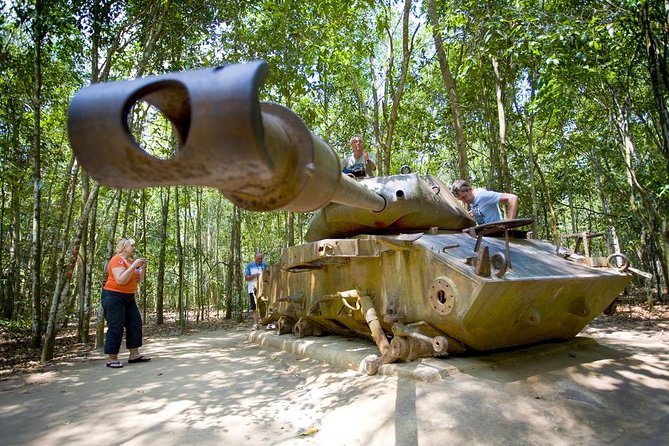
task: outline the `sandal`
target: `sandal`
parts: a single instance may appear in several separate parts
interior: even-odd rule
[[[106,367],[112,368],[114,369],[118,369],[123,367],[123,365],[121,362],[117,361],[109,361],[111,362],[107,362]]]
[[[151,360],[151,358],[147,357],[146,357],[142,355],[136,358],[130,359],[129,358],[128,363],[136,363],[147,362]]]

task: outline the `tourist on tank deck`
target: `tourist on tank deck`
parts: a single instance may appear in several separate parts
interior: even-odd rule
[[[507,216],[509,220],[514,219],[516,215],[518,198],[516,194],[491,191],[484,188],[473,189],[465,180],[460,179],[453,182],[451,186],[451,191],[456,198],[469,205],[471,214],[479,225],[503,220],[503,218],[499,203],[506,203]]]
[[[374,157],[367,152],[363,147],[363,138],[359,135],[355,135],[351,137],[350,142],[352,149],[352,154],[343,160],[342,172],[355,178],[374,177],[377,167]]]
[[[117,359],[125,329],[126,346],[129,351],[128,364],[146,362],[151,358],[140,354],[139,349],[142,345],[142,322],[140,313],[135,300],[135,294],[138,284],[143,281],[146,274],[147,258],[132,259],[135,253],[135,241],[130,238],[124,238],[117,243],[116,253],[109,262],[107,269],[108,277],[103,287],[101,300],[108,327],[105,338],[104,351],[108,356],[107,367],[114,368],[122,368],[123,364]]]

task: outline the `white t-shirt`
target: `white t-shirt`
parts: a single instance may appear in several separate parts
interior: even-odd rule
[[[265,270],[267,266],[264,262],[258,265],[253,261],[247,265],[244,272],[244,276],[256,274],[260,273]],[[247,288],[249,293],[253,293],[258,280],[257,277],[247,283]]]
[[[365,159],[364,154],[359,158],[354,158],[356,157],[352,154],[343,160],[342,169],[347,170],[354,172],[359,172],[366,173],[366,163]],[[374,157],[371,153],[368,153],[369,158],[376,166],[376,161]]]
[[[499,205],[501,195],[499,192],[491,191],[481,188],[476,190],[475,198],[471,206],[472,215],[473,215],[478,225],[499,221],[503,219]]]

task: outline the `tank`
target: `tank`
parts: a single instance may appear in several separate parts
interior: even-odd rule
[[[620,253],[604,258],[583,256],[545,241],[528,239],[522,228],[532,222],[528,219],[508,220],[477,226],[439,178],[408,173],[359,180],[342,175],[338,156],[322,139],[312,133],[296,114],[281,105],[259,101],[258,91],[269,69],[264,61],[88,86],[74,96],[68,114],[68,132],[75,155],[88,174],[105,186],[131,188],[173,185],[214,186],[237,206],[254,211],[282,210],[315,212],[306,235],[307,243],[282,249],[281,262],[269,266],[260,279],[258,293],[263,324],[275,323],[277,334],[291,334],[299,338],[330,333],[368,338],[378,346],[379,355],[367,362],[367,371],[373,374],[380,364],[473,351],[487,351],[576,336],[586,324],[609,307],[631,280],[628,260]],[[133,105],[143,101],[157,108],[172,123],[180,148],[170,159],[154,158],[132,138],[128,116]]]

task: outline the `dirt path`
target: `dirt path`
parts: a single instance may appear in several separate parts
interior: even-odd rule
[[[155,357],[150,363],[126,365],[122,370],[107,369],[102,355],[60,364],[49,372],[14,376],[0,381],[0,438],[4,445],[118,444],[170,446],[179,444],[348,445],[428,445],[459,444],[532,445],[614,444],[657,445],[669,441],[669,336],[661,322],[645,332],[614,327],[598,328],[595,324],[574,341],[473,358],[428,359],[420,367],[440,367],[440,378],[429,382],[394,376],[366,376],[248,342],[248,331],[214,331],[179,337],[149,339],[143,351]],[[331,339],[330,348],[349,355],[369,347],[367,342]]]

